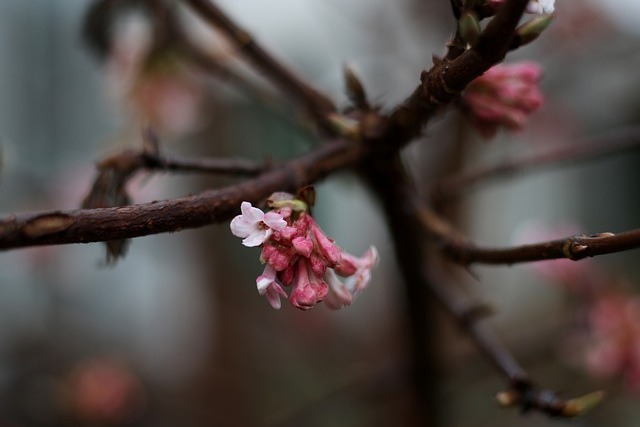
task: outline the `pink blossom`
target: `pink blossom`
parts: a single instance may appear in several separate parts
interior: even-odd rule
[[[320,302],[327,296],[328,290],[328,285],[321,279],[311,272],[306,261],[300,259],[297,263],[297,273],[294,282],[294,289],[291,294],[290,299],[293,306],[303,310],[308,310]]]
[[[150,27],[142,19],[128,19],[115,33],[108,59],[107,70],[108,85],[109,92],[115,94],[133,116],[158,131],[173,134],[182,134],[193,130],[200,122],[200,111],[203,99],[202,78],[195,72],[185,66],[184,62],[172,50],[161,51],[153,47]]]
[[[378,260],[377,251],[372,247],[359,258],[347,253],[338,247],[321,229],[310,214],[306,203],[286,193],[276,193],[269,198],[267,205],[274,209],[267,213],[253,207],[247,202],[243,202],[241,206],[242,213],[231,222],[231,229],[234,235],[244,238],[244,246],[262,246],[261,261],[266,264],[263,274],[256,279],[259,294],[266,296],[270,304],[276,309],[280,308],[280,298],[288,296],[281,286],[294,285],[289,297],[292,306],[306,311],[325,299],[329,308],[336,309],[350,305],[352,301],[368,284],[371,278],[371,272]],[[346,278],[342,282],[336,274]]]
[[[312,219],[311,221],[311,230],[316,241],[318,245],[318,249],[322,254],[325,260],[328,262],[328,266],[333,267],[339,263],[341,256],[340,252],[331,239],[330,240]]]
[[[274,230],[279,230],[285,227],[286,223],[281,214],[274,212],[269,212],[266,214],[261,210],[252,206],[250,202],[242,202],[241,207],[242,214],[237,216],[232,220],[230,225],[232,233],[238,237],[244,238],[243,245],[250,247],[258,246],[268,239]]]
[[[591,331],[591,342],[585,357],[587,366],[591,372],[598,376],[609,377],[616,375],[621,375],[630,389],[640,391],[640,297],[620,291],[610,291],[598,299],[589,313],[589,320]]]
[[[530,114],[542,106],[544,100],[538,86],[541,75],[541,68],[534,62],[522,62],[514,65],[496,65],[474,80],[462,94],[463,105],[472,122],[485,138],[492,138],[501,126],[511,130],[521,130]]]
[[[271,306],[275,309],[279,309],[281,306],[280,296],[285,298],[288,296],[277,282],[276,284],[276,271],[268,265],[266,265],[263,274],[258,277],[256,281],[259,295],[265,295]]]
[[[324,278],[329,287],[329,291],[327,297],[324,302],[327,307],[334,310],[340,309],[341,307],[352,305],[353,297],[346,284],[341,281],[333,270],[329,269],[325,274]]]

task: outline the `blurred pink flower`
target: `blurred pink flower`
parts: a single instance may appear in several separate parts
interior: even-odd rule
[[[287,295],[282,288],[276,281],[276,272],[268,263],[265,267],[263,274],[256,279],[258,293],[261,295],[265,295],[271,306],[275,309],[280,309],[281,305],[280,297],[286,298]]]
[[[624,379],[626,384],[631,390],[640,391],[640,296],[620,291],[609,291],[596,300],[589,313],[590,343],[585,356],[585,363],[590,372],[597,376],[608,377],[620,374]]]
[[[194,130],[200,122],[200,111],[203,98],[202,82],[196,73],[187,68],[174,51],[154,49],[149,28],[143,19],[130,19],[123,23],[115,35],[107,62],[107,82],[109,92],[115,94],[118,102],[123,103],[134,117],[160,133],[181,134]]]
[[[129,368],[120,362],[112,359],[99,359],[86,361],[77,366],[70,378],[68,395],[70,408],[78,419],[91,425],[113,425],[128,422],[144,408],[145,400],[144,390],[140,381]]]
[[[470,83],[462,95],[462,103],[473,124],[485,138],[493,138],[500,127],[505,127],[510,130],[521,130],[524,126],[528,116],[541,107],[544,101],[543,96],[538,87],[541,76],[541,67],[534,62],[521,62],[516,64],[508,65],[498,64]]]

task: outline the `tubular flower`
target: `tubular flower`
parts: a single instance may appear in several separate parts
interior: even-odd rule
[[[265,295],[271,306],[275,309],[279,309],[281,305],[280,297],[287,297],[287,295],[278,283],[276,283],[276,271],[268,265],[266,265],[263,273],[256,280],[259,295]]]
[[[241,205],[242,214],[233,219],[231,223],[231,232],[242,239],[245,246],[258,246],[262,248],[260,259],[266,265],[263,273],[256,280],[259,294],[266,296],[272,307],[279,310],[281,304],[280,297],[288,297],[282,286],[293,286],[289,298],[293,306],[302,310],[308,310],[323,300],[330,309],[337,309],[350,305],[352,301],[369,283],[371,276],[371,271],[377,263],[378,257],[376,249],[372,246],[360,258],[343,251],[321,229],[309,213],[306,203],[287,193],[276,193],[268,199],[268,205],[273,209],[266,213],[246,202]],[[344,277],[342,282],[338,276]]]
[[[514,65],[497,65],[488,70],[485,74],[472,81],[462,95],[463,105],[473,124],[485,138],[493,138],[500,127],[505,127],[511,130],[521,130],[529,115],[542,106],[544,99],[538,87],[541,76],[541,68],[534,62],[522,62]]]

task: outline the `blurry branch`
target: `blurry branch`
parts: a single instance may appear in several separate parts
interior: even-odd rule
[[[215,190],[210,190],[196,195],[175,199],[120,207],[14,214],[0,218],[0,249],[52,244],[82,243],[123,239],[199,227],[228,220],[239,212],[241,201],[249,201],[256,204],[276,191],[293,191],[323,178],[329,174],[355,164],[362,159],[363,146],[339,139],[333,143],[319,148],[241,183]]]
[[[463,192],[467,191],[476,184],[496,179],[511,177],[520,174],[528,173],[546,167],[554,167],[566,164],[572,164],[592,160],[600,160],[605,157],[640,149],[640,126],[631,126],[631,127],[615,130],[599,137],[567,146],[557,148],[535,155],[521,159],[517,159],[485,167],[479,168],[446,178],[436,185],[432,197],[437,202],[456,196]]]
[[[510,48],[516,27],[522,15],[529,0],[511,0],[504,3],[496,15],[487,25],[480,35],[476,44],[471,48],[461,53],[456,52],[455,59],[447,58],[443,59],[434,57],[434,64],[431,69],[422,73],[420,85],[413,92],[401,105],[394,109],[389,117],[389,132],[395,136],[397,143],[400,147],[405,145],[413,138],[420,134],[422,126],[428,122],[432,116],[459,96],[464,89],[470,82],[503,59]]]
[[[326,124],[326,116],[335,111],[334,104],[330,99],[309,85],[278,61],[257,42],[251,36],[248,32],[241,28],[213,3],[208,0],[182,0],[194,10],[206,21],[224,33],[229,39],[252,63],[260,71],[287,95],[306,109],[323,129],[330,129]]]
[[[555,391],[540,389],[533,383],[526,372],[520,365],[510,351],[485,324],[481,323],[482,319],[487,312],[487,308],[474,302],[467,296],[453,287],[445,285],[440,279],[432,279],[427,281],[430,290],[446,311],[452,315],[462,329],[473,341],[475,345],[495,367],[499,371],[505,375],[509,382],[508,390],[497,394],[497,400],[500,405],[506,407],[519,406],[523,412],[536,410],[554,417],[570,418],[582,415],[600,403],[603,397],[601,392],[591,393],[581,397],[570,399],[563,399]]]
[[[394,159],[378,159],[366,174],[370,187],[378,197],[384,210],[395,248],[397,261],[404,279],[406,312],[410,322],[415,367],[414,378],[417,396],[421,399],[418,403],[424,405],[422,420],[432,420],[434,408],[429,406],[431,391],[428,386],[434,382],[434,378],[425,366],[430,354],[430,336],[428,327],[431,310],[428,295],[432,296],[455,320],[497,370],[503,373],[509,381],[508,390],[499,394],[499,403],[504,406],[519,406],[523,411],[538,410],[551,416],[570,417],[581,415],[599,402],[600,394],[591,394],[574,399],[565,400],[552,391],[538,389],[509,350],[481,320],[489,311],[485,306],[475,303],[465,294],[451,286],[445,285],[443,280],[431,273],[428,252],[424,250],[423,241],[417,237],[424,231],[425,211],[419,204],[410,202],[416,198],[417,191],[410,181],[398,157]],[[436,234],[448,237],[452,230],[441,220],[426,231],[430,234]]]
[[[469,265],[474,263],[495,264],[510,264],[535,261],[567,258],[576,261],[584,258],[624,251],[640,247],[640,228],[615,234],[609,232],[605,232],[588,236],[580,234],[543,242],[500,248],[495,248],[478,246],[456,230],[453,226],[435,212],[414,198],[416,212],[425,231],[436,239],[443,254],[452,260],[463,265]]]

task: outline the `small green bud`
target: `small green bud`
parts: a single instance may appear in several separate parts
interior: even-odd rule
[[[478,17],[475,13],[471,11],[466,11],[460,18],[458,22],[458,30],[460,36],[464,42],[471,46],[475,45],[479,38],[482,31],[480,25]]]
[[[293,195],[289,193],[283,192],[276,192],[269,197],[266,202],[267,206],[272,209],[276,209],[286,207],[290,207],[294,211],[299,212],[308,211],[308,205],[303,201],[297,198]]]
[[[577,398],[568,400],[562,410],[562,415],[569,418],[580,416],[592,410],[600,404],[605,397],[605,393],[602,391],[597,391]]]
[[[541,33],[549,26],[554,17],[553,15],[542,15],[525,23],[521,26],[516,29],[516,34],[518,37],[520,42],[520,46],[525,45],[533,41],[538,38]]]

